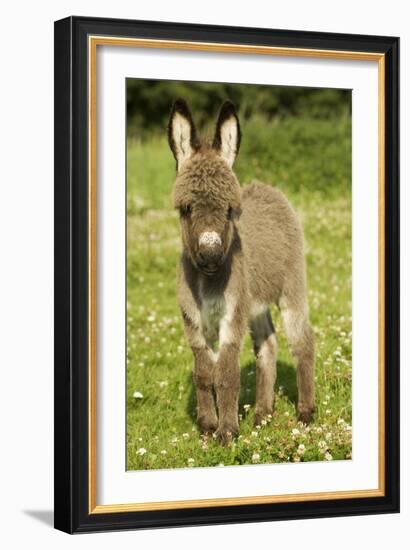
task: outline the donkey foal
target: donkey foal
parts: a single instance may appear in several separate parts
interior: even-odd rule
[[[240,386],[239,358],[242,340],[249,327],[256,357],[256,392],[255,425],[260,424],[264,417],[272,413],[276,375],[277,344],[269,306],[276,303],[281,312],[285,331],[297,364],[298,418],[307,423],[314,412],[314,335],[309,322],[302,229],[295,213],[280,190],[256,182],[241,189],[232,168],[240,143],[241,136],[239,123],[233,104],[227,101],[221,107],[212,144],[200,143],[187,103],[177,99],[172,109],[168,130],[169,143],[177,163],[177,175],[173,191],[174,205],[180,212],[183,249],[178,276],[178,299],[184,323],[185,333],[194,355],[194,378],[197,394],[198,423],[204,433],[214,433],[222,443],[228,443],[238,432],[238,402]]]

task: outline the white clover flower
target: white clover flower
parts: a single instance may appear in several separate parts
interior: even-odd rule
[[[305,450],[305,446],[304,444],[300,444],[298,447],[297,452],[299,455],[303,455],[304,454],[306,449]]]
[[[291,432],[294,437],[295,435],[295,437],[300,435],[300,430],[296,428],[293,428]]]
[[[327,449],[327,445],[326,441],[322,440],[318,442],[318,447],[320,450],[324,450]]]
[[[339,425],[343,425],[345,424],[345,420],[343,418],[339,418],[337,421],[338,426]]]
[[[143,398],[143,394],[141,392],[137,391],[136,390],[133,394],[133,397],[136,399],[141,399]]]
[[[189,467],[192,467],[194,465],[195,461],[193,458],[189,458],[187,461]]]
[[[168,381],[166,380],[161,381],[159,383],[159,387],[162,388],[166,387],[168,385]]]
[[[152,342],[151,341],[150,337],[146,336],[144,339],[144,342],[148,344],[148,343]]]
[[[325,459],[325,460],[329,461],[333,460],[333,458],[330,452],[326,452],[324,457]]]
[[[163,449],[165,450],[161,450],[160,453],[162,455],[166,455],[167,454],[167,450]]]
[[[189,437],[189,433],[183,433],[182,436],[183,439],[187,440]]]
[[[258,432],[256,431],[252,431],[251,434],[252,437],[258,437]]]
[[[329,441],[332,439],[332,432],[331,434],[330,432],[326,434],[325,437],[326,440]]]
[[[244,404],[243,407],[245,411],[248,411],[250,409],[251,405],[249,404]]]
[[[220,467],[224,467],[225,466],[224,463],[219,463],[218,466]]]
[[[255,452],[254,454],[253,452],[252,458],[252,462],[255,463],[259,463],[260,459],[260,454]]]
[[[137,455],[142,456],[146,454],[147,452],[148,451],[144,448],[142,447],[140,448],[136,451],[136,453]]]
[[[148,316],[147,319],[150,322],[154,322],[156,318],[155,314],[152,314]]]
[[[289,412],[287,411],[285,411],[284,414],[285,417],[289,417]]]
[[[261,425],[264,426],[268,425],[267,424],[267,421],[264,419],[261,420]]]
[[[326,415],[330,415],[332,411],[329,409],[328,408],[325,412]]]

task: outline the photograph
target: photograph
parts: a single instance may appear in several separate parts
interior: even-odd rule
[[[352,249],[352,90],[346,89],[126,78],[126,363],[126,467],[127,471],[290,463],[352,460]]]

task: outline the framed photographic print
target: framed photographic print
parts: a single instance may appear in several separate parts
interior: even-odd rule
[[[55,527],[70,533],[109,530],[398,512],[399,508],[399,38],[72,17],[55,22]]]

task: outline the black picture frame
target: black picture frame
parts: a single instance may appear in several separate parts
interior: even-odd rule
[[[265,521],[399,512],[399,260],[399,39],[394,37],[370,36],[158,22],[105,19],[86,17],[69,17],[55,23],[55,332],[55,456],[54,500],[55,504],[55,527],[68,533],[178,526]],[[201,42],[381,53],[385,56],[385,304],[385,495],[381,497],[280,503],[131,512],[89,514],[88,478],[89,474],[88,435],[89,426],[88,323],[89,274],[88,269],[88,115],[88,77],[87,40],[90,35],[98,35]]]

